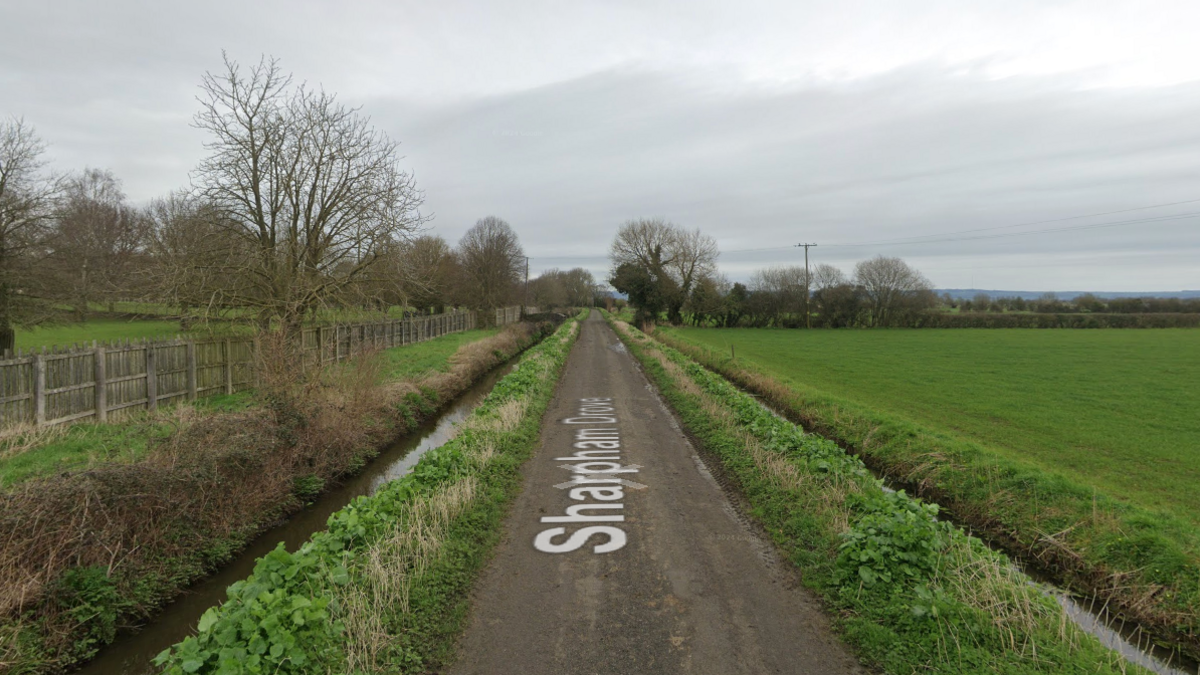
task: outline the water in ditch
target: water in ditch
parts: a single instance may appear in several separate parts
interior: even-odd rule
[[[1029,583],[1054,600],[1062,607],[1067,617],[1084,631],[1096,637],[1103,645],[1117,652],[1127,661],[1140,666],[1158,675],[1200,675],[1200,663],[1184,654],[1155,642],[1152,636],[1137,625],[1123,620],[1103,602],[1094,597],[1081,597],[1056,585],[1048,574],[1014,559],[1001,549],[997,548],[1018,569],[1029,578]],[[867,466],[868,470],[883,483],[883,490],[894,491],[911,487],[897,482]],[[790,421],[755,395],[740,388],[763,408],[781,420]],[[955,521],[952,514],[944,509],[940,513],[956,525],[977,536],[969,527]],[[979,538],[990,546],[994,545],[984,537]]]
[[[213,575],[195,584],[137,632],[120,637],[76,672],[82,675],[146,675],[157,672],[150,663],[156,655],[193,633],[201,615],[209,608],[225,601],[225,588],[251,574],[257,560],[283,542],[289,551],[294,551],[315,532],[323,530],[330,515],[342,508],[357,496],[371,494],[384,484],[407,474],[425,452],[442,445],[450,439],[453,426],[467,417],[491,390],[497,381],[517,366],[515,361],[490,372],[437,415],[423,423],[418,429],[386,448],[358,475],[347,479],[281,524],[266,531],[253,540],[238,556]]]

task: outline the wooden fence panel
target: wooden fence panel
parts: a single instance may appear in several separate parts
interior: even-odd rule
[[[33,377],[34,373],[32,356],[21,359],[11,359],[0,365],[0,425],[7,426],[33,422],[34,413],[33,392]]]
[[[110,349],[105,352],[106,392],[105,396],[109,412],[125,410],[135,406],[145,406],[147,402],[146,355],[147,348],[145,344],[139,344]]]
[[[160,405],[166,402],[171,402],[179,398],[186,399],[188,395],[189,368],[187,343],[182,341],[153,347],[155,354],[156,394]]]
[[[224,392],[225,385],[224,380],[225,372],[224,341],[210,341],[195,343],[196,363],[197,395],[202,397]]]
[[[45,371],[45,422],[49,424],[70,421],[93,415],[94,411],[95,386],[94,379],[95,370],[94,359],[94,352],[82,353],[73,353],[44,355]]]
[[[198,340],[177,339],[155,342],[121,342],[22,355],[0,361],[0,428],[21,424],[57,424],[87,418],[103,421],[116,414],[118,419],[135,411],[221,393],[241,391],[255,386],[256,338],[237,338]],[[321,366],[353,357],[365,349],[383,349],[421,342],[451,333],[473,329],[479,324],[476,312],[452,312],[434,316],[420,316],[360,324],[343,324],[304,329],[301,334],[301,367]],[[500,326],[520,319],[520,308],[498,308],[495,320]]]

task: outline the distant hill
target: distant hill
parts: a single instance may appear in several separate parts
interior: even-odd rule
[[[1052,291],[1059,300],[1070,300],[1081,295],[1089,293],[1099,298],[1139,298],[1144,297],[1190,299],[1200,298],[1200,290],[1186,290],[1182,291],[1138,292],[1071,291]],[[947,294],[956,299],[972,299],[976,294],[984,293],[994,298],[1003,297],[1018,297],[1028,300],[1033,300],[1041,297],[1048,291],[1020,291],[977,289],[934,289],[939,296]]]

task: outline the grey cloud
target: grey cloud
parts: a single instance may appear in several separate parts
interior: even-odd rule
[[[347,14],[316,3],[7,3],[0,11],[4,24],[23,27],[0,40],[0,115],[23,114],[51,145],[51,159],[60,171],[100,165],[119,173],[132,199],[142,201],[181,186],[203,153],[203,136],[189,125],[200,75],[218,66],[222,46],[244,62],[272,52],[300,79],[325,83],[399,140],[437,218],[434,230],[454,241],[476,218],[493,213],[512,221],[538,269],[583,264],[603,275],[608,244],[621,220],[658,215],[714,235],[726,251],[818,241],[815,259],[843,266],[878,253],[904,255],[942,286],[1044,287],[1140,290],[1200,287],[1194,262],[1200,243],[1198,220],[972,241],[838,248],[832,246],[1065,217],[1199,197],[1200,86],[1084,89],[1085,76],[986,78],[994,63],[912,64],[881,75],[826,82],[808,76],[752,85],[743,72],[781,56],[795,64],[826,59],[825,47],[866,44],[911,10],[831,17],[815,6],[787,7],[790,25],[767,26],[777,8],[762,3],[750,14],[681,20],[660,38],[654,29],[672,10],[641,2],[615,14],[600,4],[570,11],[533,5],[481,14],[464,5],[378,6]],[[756,266],[803,259],[794,250],[722,254],[722,269],[742,279]],[[936,44],[912,46],[920,26],[863,59],[911,63],[912,49],[936,51]],[[1018,6],[988,39],[995,43],[1043,3]],[[931,21],[947,10],[933,3],[917,13]],[[552,82],[488,97],[522,82]],[[809,35],[828,18],[830,35]]]
[[[802,240],[825,242],[820,258],[843,265],[881,252],[919,260],[939,286],[966,286],[974,269],[976,283],[1026,287],[1074,285],[1150,290],[1200,286],[1193,262],[1159,254],[1200,249],[1198,220],[956,242],[835,248],[831,244],[875,241],[998,226],[1200,198],[1200,130],[1193,122],[1200,110],[1200,85],[1140,90],[1079,90],[1071,80],[1026,78],[992,81],[917,66],[853,84],[783,90],[713,85],[705,73],[619,69],[517,93],[466,102],[436,110],[422,110],[399,101],[371,102],[377,120],[405,141],[409,159],[428,192],[438,229],[452,239],[478,217],[492,212],[512,220],[539,268],[585,263],[599,274],[606,268],[603,256],[618,224],[628,217],[660,215],[716,236],[725,250],[787,245]],[[722,266],[732,277],[744,277],[757,265],[798,260],[795,251],[723,254]],[[1064,223],[1068,227],[1190,210],[1184,207]],[[1139,254],[1112,258],[1114,250]]]

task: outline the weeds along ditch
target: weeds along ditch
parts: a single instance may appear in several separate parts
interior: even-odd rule
[[[156,660],[165,673],[237,673],[424,672],[437,667],[449,655],[468,610],[468,592],[499,536],[501,519],[520,486],[520,468],[537,443],[542,418],[579,327],[574,317],[522,357],[516,369],[501,379],[472,414],[457,427],[456,437],[424,454],[407,475],[387,483],[372,495],[359,497],[329,517],[327,529],[316,533],[293,553],[281,546],[259,559],[251,576],[228,587],[225,603],[203,613],[195,634],[162,653]]]
[[[294,552],[315,533],[324,529],[330,516],[360,496],[374,494],[387,483],[405,476],[425,453],[446,443],[457,433],[455,427],[475,409],[499,380],[517,366],[514,360],[488,373],[433,417],[421,423],[417,429],[386,448],[360,473],[328,491],[282,524],[268,529],[216,573],[189,588],[184,595],[166,607],[147,625],[126,636],[120,636],[80,669],[76,675],[148,675],[157,672],[153,659],[164,650],[194,634],[203,613],[224,600],[228,586],[249,576],[258,560],[272,551],[282,542],[286,551]]]
[[[1075,624],[1053,598],[1047,596],[1003,556],[938,516],[938,506],[886,488],[859,459],[829,440],[807,433],[678,350],[655,341],[623,323],[613,322],[620,335],[679,415],[688,430],[746,498],[752,514],[801,572],[803,583],[817,592],[832,610],[838,629],[866,663],[885,672],[980,673],[1146,673]]]
[[[482,375],[538,341],[553,326],[525,324],[459,348],[446,372],[433,372],[415,381],[380,382],[380,359],[364,357],[320,380],[292,376],[262,383],[258,397],[266,403],[244,410],[202,416],[181,427],[134,464],[99,464],[85,470],[27,480],[0,493],[0,669],[3,673],[59,672],[85,660],[115,638],[120,628],[141,623],[188,585],[220,567],[265,528],[295,512],[328,488],[359,472],[391,440],[412,430]]]
[[[979,446],[959,441],[848,401],[795,391],[756,367],[666,334],[657,338],[761,398],[793,420],[849,448],[883,476],[912,487],[914,493],[943,505],[958,520],[1044,577],[1084,596],[1097,597],[1104,612],[1131,626],[1140,626],[1138,641],[1146,634],[1195,661],[1200,654],[1200,551],[1195,530],[1170,513],[1156,512],[1107,497],[1103,492],[1021,462],[998,457]]]

